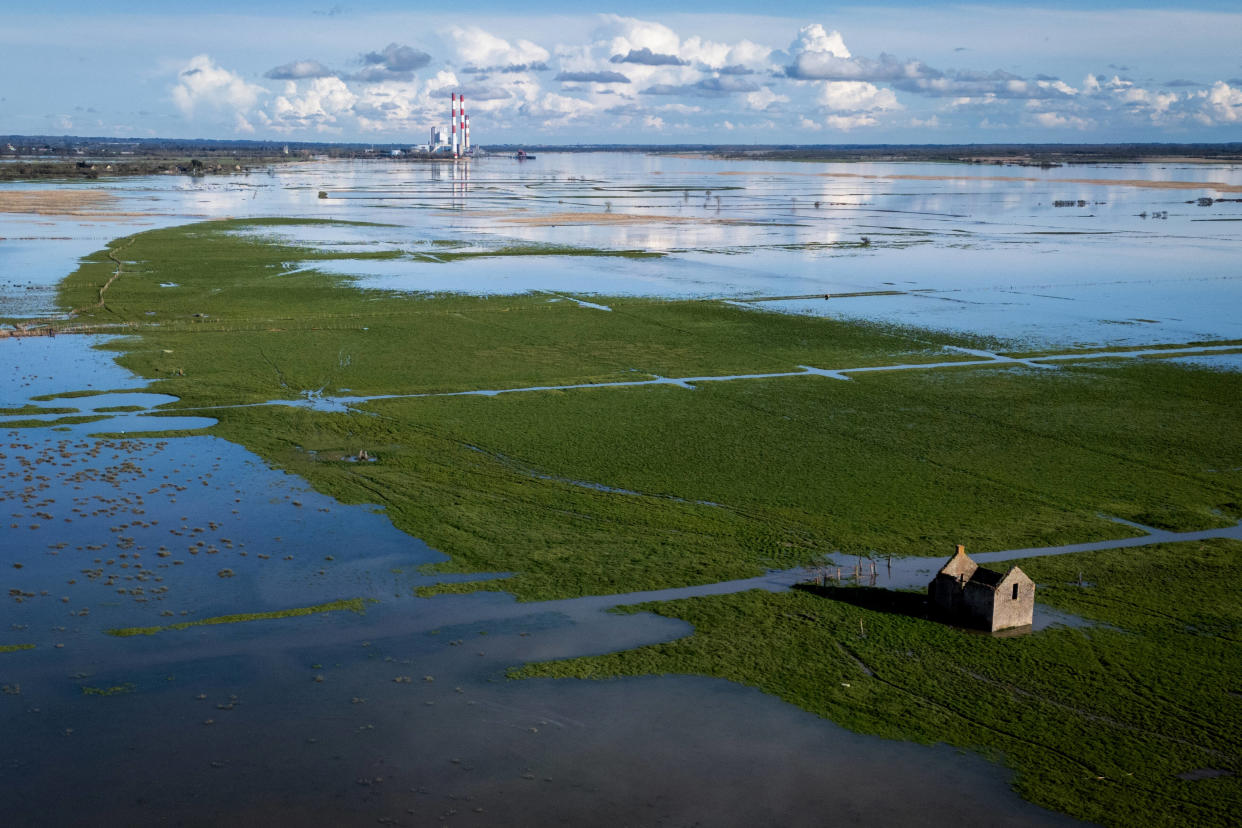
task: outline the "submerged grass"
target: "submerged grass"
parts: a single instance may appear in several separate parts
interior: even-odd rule
[[[997,638],[940,625],[908,611],[882,611],[869,589],[837,590],[838,601],[800,590],[776,594],[761,591],[643,605],[622,611],[648,611],[692,623],[691,637],[620,653],[526,666],[512,676],[600,678],[681,672],[719,677],[761,689],[860,732],[929,743],[941,741],[1003,758],[1017,772],[1015,788],[1034,803],[1108,825],[1233,825],[1242,802],[1242,600],[1236,586],[1242,579],[1242,543],[1223,540],[1022,560],[1021,565],[1039,584],[1038,600],[1102,623],[1088,628],[1053,627],[1021,638]],[[1191,781],[1179,777],[1204,768],[1226,772],[1217,778]]]
[[[349,611],[360,614],[365,612],[365,600],[359,598],[336,601],[312,606],[265,612],[234,614],[182,622],[167,625],[147,627],[113,628],[105,631],[108,635],[116,637],[129,637],[143,635],[153,635],[163,632],[184,630],[194,627],[308,616],[316,614],[341,611]]]
[[[0,645],[0,654],[4,653],[8,653],[35,649],[36,645],[32,644],[10,644],[6,645]]]

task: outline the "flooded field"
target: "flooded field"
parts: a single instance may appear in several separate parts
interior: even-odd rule
[[[904,823],[948,813],[942,824],[1063,824],[1071,820],[1023,801],[1010,788],[1011,771],[971,753],[856,734],[754,688],[701,676],[642,676],[603,682],[507,678],[507,671],[529,662],[604,654],[684,637],[690,625],[670,617],[608,613],[610,607],[684,593],[519,602],[508,592],[427,595],[459,581],[484,582],[507,574],[436,572],[447,556],[400,528],[409,523],[360,495],[341,502],[212,431],[222,414],[208,406],[167,416],[178,401],[114,362],[115,333],[0,338],[0,598],[0,719],[7,737],[0,808],[6,825],[75,824],[88,809],[107,825],[614,825]],[[726,300],[752,312],[866,321],[978,338],[996,351],[928,344],[918,371],[949,374],[979,363],[1052,370],[1108,348],[1135,362],[1168,350],[1167,361],[1237,373],[1241,299],[1242,167],[1176,163],[1011,170],[974,165],[737,163],[640,155],[542,154],[536,162],[484,158],[467,165],[312,161],[236,178],[163,177],[88,184],[0,184],[0,316],[22,325],[63,314],[56,288],[88,256],[119,236],[217,218],[286,217],[336,222],[245,227],[238,237],[277,241],[305,252],[271,269],[276,280],[310,272],[349,277],[361,301],[398,294],[524,295],[603,320],[633,312],[609,297]],[[651,377],[649,367],[622,379],[470,385],[405,395],[310,387],[253,409],[292,423],[303,412],[377,422],[413,419],[399,406],[428,397],[513,398],[635,390],[705,395],[704,387],[785,382],[860,384],[912,366],[899,360]],[[375,465],[361,425],[329,452],[312,426],[280,449],[303,463]],[[604,497],[648,497],[625,481],[573,478],[538,468],[527,476]],[[876,582],[904,588],[926,579],[929,561],[904,560]],[[1100,517],[1104,537],[1127,538],[1150,530]],[[1237,537],[1236,521],[1220,517],[1211,537]],[[1048,611],[1041,626],[1078,624],[1076,616]],[[1156,529],[1145,543],[1179,540],[1179,534]],[[329,356],[343,370],[353,357],[343,349]],[[1077,551],[1117,546],[1091,537]],[[694,509],[724,509],[716,499],[700,499]],[[981,555],[999,561],[1039,550]],[[780,590],[789,576],[754,586]]]
[[[30,186],[5,184],[15,211],[28,202],[44,205],[38,214],[0,213],[0,291],[6,315],[38,315],[53,310],[47,293],[80,255],[136,228],[223,217],[283,216],[385,223],[394,227],[290,227],[275,233],[284,240],[341,250],[401,252],[400,260],[333,262],[332,269],[360,277],[361,284],[391,289],[508,292],[539,290],[584,294],[763,298],[894,289],[901,295],[832,302],[785,299],[762,306],[776,310],[881,320],[1028,339],[1035,344],[1132,344],[1238,337],[1236,322],[1225,313],[1240,298],[1229,264],[1237,253],[1242,167],[1179,163],[1073,166],[1014,175],[1004,168],[943,164],[728,164],[706,160],[615,154],[561,154],[523,165],[506,158],[484,159],[470,166],[347,162],[294,164],[267,175],[205,180],[165,177],[89,185],[90,217],[55,214],[55,203],[69,214],[83,199],[45,197],[34,201]],[[437,252],[510,247],[519,243],[667,254],[657,259],[502,257],[456,261],[453,268],[434,267]]]

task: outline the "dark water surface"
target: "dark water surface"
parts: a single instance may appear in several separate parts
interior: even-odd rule
[[[679,637],[687,626],[665,618],[606,614],[608,600],[521,605],[502,593],[414,599],[412,589],[431,580],[416,567],[443,557],[392,527],[383,515],[366,506],[341,506],[229,443],[207,436],[166,440],[112,439],[10,429],[2,448],[6,588],[1,641],[36,648],[0,654],[0,726],[5,736],[0,807],[6,825],[283,825],[462,824],[487,825],[890,824],[918,820],[967,796],[984,812],[1005,814],[1011,825],[1064,821],[1022,802],[1007,789],[1004,769],[953,751],[858,736],[751,689],[703,678],[669,677],[604,682],[507,680],[504,670],[527,661],[603,652]],[[357,596],[371,601],[363,615],[347,612],[172,630],[149,636],[112,637],[105,630],[303,606]]]

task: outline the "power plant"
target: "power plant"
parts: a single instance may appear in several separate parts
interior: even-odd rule
[[[417,156],[430,156],[443,159],[452,159],[473,158],[475,151],[470,139],[470,123],[464,107],[464,94],[460,95],[451,92],[450,124],[447,135],[444,129],[438,125],[431,127],[429,143],[411,148],[411,154]]]
[[[454,92],[450,96],[450,120],[448,129],[434,124],[430,129],[430,140],[428,144],[415,145],[409,149],[408,156],[417,159],[428,159],[440,161],[455,161],[475,158],[487,154],[476,149],[471,138],[470,117],[465,110],[465,95]],[[533,160],[535,156],[523,150],[519,150],[511,157],[519,161]],[[403,154],[401,150],[393,150],[393,156],[399,156]]]

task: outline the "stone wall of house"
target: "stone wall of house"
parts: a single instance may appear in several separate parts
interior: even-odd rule
[[[1033,619],[1035,584],[1026,578],[1000,584],[995,596],[990,628],[993,631],[1004,629],[1032,625]],[[1014,597],[1014,586],[1017,586],[1017,598]]]
[[[985,630],[994,630],[993,619],[993,605],[995,594],[992,588],[984,584],[976,582],[968,582],[962,594],[962,623]]]
[[[931,610],[935,614],[948,617],[956,616],[960,611],[961,588],[957,579],[949,575],[939,573],[929,585],[929,602]]]

